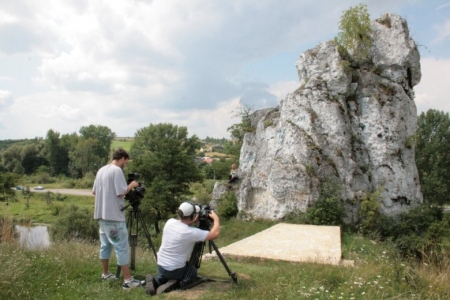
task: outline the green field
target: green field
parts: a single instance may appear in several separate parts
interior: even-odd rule
[[[224,266],[217,260],[204,260],[199,271],[200,276],[228,281],[228,282],[206,282],[190,290],[173,292],[152,297],[156,299],[312,299],[353,299],[357,300],[376,299],[450,299],[450,289],[448,281],[449,264],[445,259],[440,267],[422,264],[417,264],[410,260],[400,258],[390,244],[379,243],[356,235],[352,236],[344,234],[342,238],[343,258],[355,261],[355,265],[350,267],[304,263],[300,263],[252,258],[226,258],[227,266],[238,275],[238,284],[231,283]],[[0,263],[4,266],[0,270],[0,276],[5,279],[0,281],[1,299],[131,299],[149,299],[142,287],[128,291],[121,290],[122,280],[102,282],[100,278],[101,270],[98,255],[99,242],[69,241],[54,243],[47,249],[33,250],[25,249],[16,243],[2,241],[0,245]],[[223,221],[221,235],[216,242],[219,248],[232,241],[237,241],[265,228],[271,224],[257,223],[247,223],[236,220]],[[150,250],[142,248],[143,242],[136,253],[136,269],[131,273],[138,279],[145,279],[145,274],[156,274],[156,263]],[[115,254],[110,263],[110,271],[115,272]],[[5,233],[7,221],[0,224]]]
[[[123,138],[118,138],[114,140],[113,141],[111,147],[112,149],[116,150],[120,147],[129,152],[133,143],[133,140],[128,138],[127,139]]]
[[[42,193],[32,192],[30,198],[26,199],[22,192],[17,191],[15,201],[4,202],[0,202],[0,214],[3,216],[7,216],[12,217],[15,222],[19,222],[43,224],[50,224],[55,222],[58,218],[57,214],[62,208],[74,204],[82,208],[87,208],[93,211],[94,205],[94,197],[90,196],[63,195],[55,194],[51,194],[50,200],[48,203],[47,193]]]

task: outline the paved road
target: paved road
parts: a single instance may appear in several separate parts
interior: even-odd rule
[[[50,191],[56,194],[57,193],[63,194],[78,195],[89,196],[93,196],[91,190],[87,189],[51,189],[37,190],[33,190],[31,187],[31,192],[44,193],[48,191]]]

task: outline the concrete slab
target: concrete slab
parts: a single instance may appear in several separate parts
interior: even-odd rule
[[[333,226],[298,225],[292,224],[280,223],[268,229],[242,240],[219,249],[220,253],[225,257],[251,257],[298,262],[313,262],[327,264],[337,265],[341,264],[341,250],[340,227]]]

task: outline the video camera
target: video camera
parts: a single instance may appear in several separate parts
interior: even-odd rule
[[[209,215],[210,213],[213,209],[208,205],[199,205],[200,207],[199,218],[198,216],[199,223],[198,228],[199,228],[203,230],[209,230],[210,228],[210,221],[212,221],[212,220]]]
[[[139,185],[139,186],[134,188],[125,195],[125,199],[129,201],[131,206],[135,207],[139,206],[142,199],[144,198],[146,189],[139,181],[140,175],[139,173],[129,173],[128,176],[127,184],[129,184],[133,181],[137,181]]]

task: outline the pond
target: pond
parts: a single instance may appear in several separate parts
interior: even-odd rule
[[[27,226],[15,225],[15,229],[19,236],[19,241],[21,245],[29,249],[47,248],[50,244],[50,238],[47,226]]]

